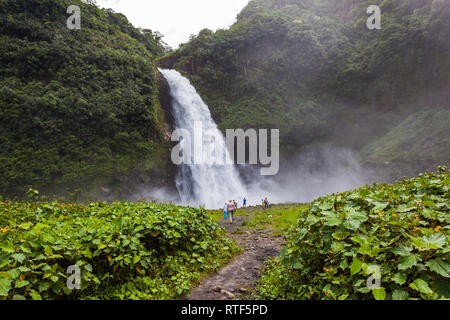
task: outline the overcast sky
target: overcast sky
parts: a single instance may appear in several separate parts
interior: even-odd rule
[[[221,28],[226,28],[235,22],[237,15],[245,6],[250,0],[97,0],[98,6],[106,8],[111,8],[116,12],[124,14],[135,27],[147,28],[152,30],[161,32],[164,36],[163,40],[173,48],[177,48],[179,44],[187,42],[191,34],[196,34],[204,28],[215,30]]]

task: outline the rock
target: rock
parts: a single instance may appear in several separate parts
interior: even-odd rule
[[[245,288],[243,287],[242,287],[240,288],[239,289],[240,294],[241,293],[245,293],[249,291]]]
[[[212,291],[217,292],[221,292],[222,288],[223,287],[217,286],[216,286],[212,288]]]
[[[234,297],[236,296],[232,293],[226,290],[223,290],[222,288],[221,292],[223,295],[230,299],[236,298]]]
[[[243,271],[247,270],[243,267],[241,267],[241,270]]]

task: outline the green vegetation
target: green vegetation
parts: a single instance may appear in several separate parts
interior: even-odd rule
[[[76,204],[57,202],[7,202],[0,202],[0,299],[170,299],[179,297],[190,289],[203,274],[212,272],[231,259],[239,250],[234,242],[225,236],[225,231],[210,219],[203,209],[144,203],[116,202],[110,205],[103,202]],[[69,275],[66,271],[69,265],[78,265],[81,271],[81,290],[69,290],[65,284]]]
[[[242,217],[244,220],[242,223],[242,228],[250,229],[259,228],[264,228],[272,231],[275,236],[282,236],[295,224],[302,212],[308,208],[308,205],[298,204],[280,204],[276,205],[272,205],[271,208],[264,209],[260,206],[253,207],[239,208],[237,211],[236,216]],[[217,222],[224,219],[222,210],[209,210],[208,213],[213,220]]]
[[[448,2],[424,0],[380,0],[374,1],[352,0],[254,0],[238,15],[238,20],[230,29],[213,32],[205,29],[177,50],[158,60],[160,65],[179,70],[189,77],[210,108],[214,119],[222,130],[229,128],[280,128],[280,142],[287,156],[310,145],[327,142],[361,151],[370,143],[375,144],[388,132],[397,132],[388,139],[396,147],[385,150],[377,147],[361,154],[365,163],[377,166],[386,162],[384,151],[388,151],[388,159],[404,153],[401,164],[407,168],[399,173],[396,169],[403,169],[396,163],[392,170],[396,178],[407,173],[417,174],[441,164],[448,164],[450,149],[440,141],[450,135],[448,107],[450,78],[450,27],[448,23],[450,16]],[[423,109],[432,114],[440,114],[442,118],[420,123],[420,128],[412,132],[402,125],[407,118]],[[366,11],[369,4],[379,4],[382,14],[382,30],[368,30],[366,23],[368,16]],[[427,130],[427,145],[432,156],[422,157],[423,152],[408,152],[422,148],[421,136]],[[403,143],[408,134],[408,144]]]
[[[124,180],[172,180],[165,103],[166,93],[155,64],[176,69],[189,77],[208,105],[220,128],[280,128],[282,147],[287,155],[327,142],[357,150],[366,166],[381,167],[389,176],[411,175],[439,164],[448,164],[450,157],[450,113],[448,109],[450,77],[450,13],[448,1],[431,0],[253,0],[240,14],[236,23],[228,30],[204,30],[177,50],[167,54],[159,33],[134,28],[123,15],[98,8],[93,1],[69,0],[0,0],[0,193],[8,198],[23,196],[31,186],[47,193],[62,194],[67,187],[92,192],[102,187],[125,191]],[[205,274],[214,272],[241,250],[216,223],[223,218],[223,212],[143,202],[90,202],[74,204],[56,200],[4,201],[0,195],[0,299],[172,299],[181,297]],[[443,166],[439,173],[428,173],[392,184],[377,184],[317,199],[310,205],[276,205],[267,210],[257,207],[238,209],[238,215],[247,220],[234,232],[264,227],[289,240],[280,258],[268,261],[255,292],[262,299],[450,299],[449,285],[450,175]],[[382,30],[371,31],[366,28],[367,5],[379,4],[383,13]],[[81,6],[82,30],[69,30],[66,26],[68,5]],[[81,290],[69,290],[66,285],[68,266],[77,265],[81,270]],[[365,283],[376,266],[381,272],[381,288],[369,289]],[[38,193],[31,188],[28,196],[38,198]]]
[[[259,228],[263,227],[273,232],[274,236],[280,236],[285,235],[288,230],[295,224],[302,212],[308,208],[306,205],[296,204],[291,204],[287,205],[272,205],[272,207],[268,209],[260,209],[252,213],[254,217],[247,223],[242,224],[248,228]]]
[[[353,191],[335,194],[320,198],[313,202],[307,211],[303,212],[296,225],[288,234],[288,243],[279,258],[268,261],[256,290],[258,297],[264,299],[396,299],[449,299],[450,269],[449,255],[450,233],[450,175],[445,167],[441,167],[439,173],[426,173],[412,179],[404,179],[392,185],[384,184],[376,184],[372,187],[364,186]],[[381,287],[371,290],[366,285],[369,276],[378,276],[372,271],[378,266],[381,276]]]
[[[363,157],[368,164],[372,165],[389,163],[382,169],[391,171],[391,175],[398,173],[409,176],[414,174],[414,168],[425,168],[429,171],[438,164],[448,163],[450,146],[450,136],[449,132],[450,114],[450,109],[445,109],[437,110],[429,108],[425,108],[408,117],[396,127],[372,141],[362,149],[362,153]],[[405,158],[410,160],[405,162]]]
[[[123,180],[162,181],[163,185],[173,180],[167,137],[167,121],[160,98],[165,92],[155,65],[174,68],[188,76],[209,106],[219,128],[281,128],[282,155],[288,157],[308,148],[326,142],[358,150],[365,165],[379,167],[392,176],[417,173],[448,162],[450,156],[447,138],[450,134],[448,106],[450,78],[449,10],[447,2],[435,0],[376,0],[383,12],[382,29],[374,31],[365,28],[367,0],[254,0],[239,14],[237,22],[229,29],[215,32],[205,29],[177,50],[168,54],[158,32],[134,28],[122,14],[98,8],[92,1],[46,0],[15,1],[0,0],[0,171],[0,193],[8,197],[23,196],[29,187],[37,188],[48,194],[59,194],[64,190],[82,188],[88,195],[103,187],[130,193]],[[82,30],[69,30],[66,26],[68,5],[81,6]]]
[[[96,187],[109,185],[115,182],[117,176],[144,173],[165,177],[168,169],[168,147],[163,137],[164,114],[159,101],[159,74],[153,63],[154,59],[165,51],[158,34],[147,30],[135,29],[124,16],[78,0],[34,0],[26,1],[0,0],[0,98],[0,193],[9,196],[23,196],[28,187],[33,187],[58,193],[65,187],[89,189],[95,180]],[[80,30],[69,30],[66,26],[66,21],[69,16],[66,12],[69,5],[78,5],[81,9],[82,26]]]

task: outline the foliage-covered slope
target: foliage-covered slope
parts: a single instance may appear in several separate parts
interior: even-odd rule
[[[288,235],[288,243],[279,259],[271,260],[266,267],[257,289],[260,298],[271,299],[431,299],[450,298],[450,189],[450,173],[441,172],[437,174],[428,173],[412,179],[405,179],[393,185],[383,184],[376,184],[372,187],[364,186],[353,191],[335,194],[317,199],[299,219],[297,224]],[[376,286],[375,278],[381,279],[378,287],[368,287],[367,283]]]
[[[178,297],[189,289],[202,274],[214,271],[231,258],[238,250],[234,242],[225,237],[225,231],[209,218],[205,210],[147,203],[116,202],[110,205],[100,202],[85,204],[77,204],[54,202],[7,202],[0,202],[0,299],[169,299]],[[81,289],[70,290],[66,285],[68,277],[67,268],[72,265],[79,266],[81,273]]]
[[[136,30],[123,15],[101,10],[94,5],[77,0],[36,0],[24,1],[0,0],[0,193],[4,195],[23,195],[27,185],[41,188],[53,184],[56,191],[63,184],[85,188],[84,182],[94,180],[108,185],[116,174],[127,172],[132,168],[139,171],[150,170],[164,172],[165,154],[162,135],[164,117],[158,100],[159,88],[159,75],[152,61],[164,51],[158,36],[149,31]],[[65,24],[69,16],[66,12],[69,5],[78,5],[81,9],[81,30],[69,30]]]
[[[425,168],[429,171],[438,165],[448,163],[450,156],[450,108],[424,108],[409,116],[397,126],[392,129],[385,134],[378,137],[372,141],[362,149],[362,155],[368,165],[376,165],[381,164],[384,170],[403,174],[409,176],[413,174],[416,168]]]
[[[409,0],[364,1],[360,0],[254,0],[239,14],[237,22],[228,30],[211,31],[205,30],[179,49],[160,60],[162,65],[180,70],[191,79],[211,109],[213,116],[221,128],[280,128],[281,144],[297,146],[343,137],[337,143],[361,149],[371,140],[401,123],[408,115],[425,106],[436,108],[449,106],[450,68],[450,5],[449,1]],[[369,16],[366,11],[369,4],[379,4],[382,11],[382,30],[369,30],[365,24]],[[449,133],[448,125],[439,129]],[[433,136],[431,141],[436,142],[440,136]],[[356,115],[350,121],[349,115]]]

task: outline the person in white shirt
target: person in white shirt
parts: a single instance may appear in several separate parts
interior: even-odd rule
[[[224,211],[224,219],[227,219],[228,213],[228,207],[226,202],[223,209]]]

